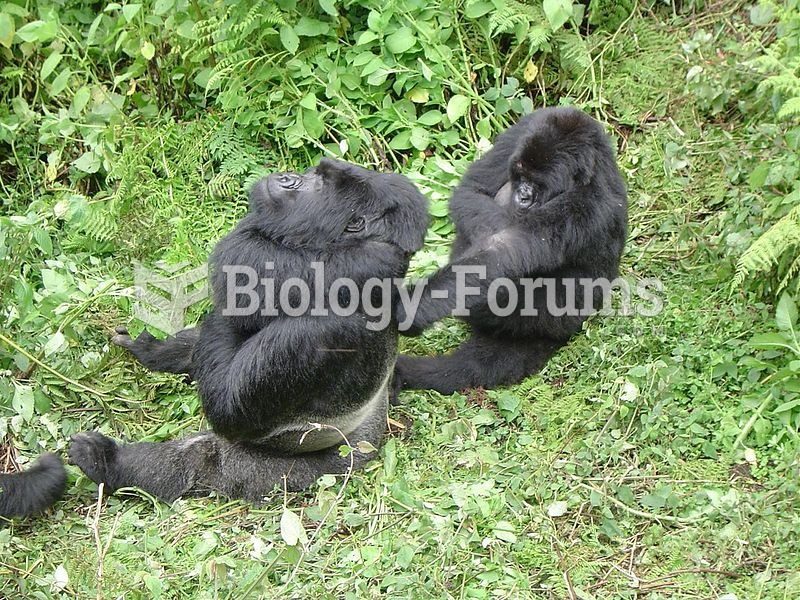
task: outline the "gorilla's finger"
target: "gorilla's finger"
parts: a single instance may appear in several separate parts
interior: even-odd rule
[[[129,335],[129,332],[126,326],[122,325],[115,327],[115,332],[122,335]]]
[[[111,342],[116,345],[126,348],[130,348],[133,344],[133,340],[126,334],[119,334],[111,337]]]

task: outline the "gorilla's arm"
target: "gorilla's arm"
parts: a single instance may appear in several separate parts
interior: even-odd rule
[[[161,341],[144,330],[135,340],[131,338],[124,326],[116,327],[117,334],[112,339],[112,343],[127,349],[145,366],[152,371],[185,374],[193,378],[192,365],[192,358],[193,350],[199,336],[199,328],[183,329],[175,335]]]
[[[435,322],[449,315],[457,308],[470,309],[485,304],[489,286],[497,278],[519,279],[554,272],[571,262],[597,231],[602,230],[606,221],[603,215],[589,209],[592,204],[582,201],[580,193],[569,193],[553,199],[550,203],[542,207],[527,222],[509,227],[480,241],[480,247],[459,257],[433,275],[426,283],[420,296],[419,304],[413,315],[413,324],[405,331],[401,327],[407,317],[405,305],[398,304],[398,320],[403,335],[416,335]],[[457,294],[467,288],[473,288],[469,294]],[[412,290],[408,297],[415,297]]]
[[[30,516],[40,513],[51,505],[62,496],[66,485],[66,472],[60,459],[54,454],[49,453],[43,455],[25,472],[10,474],[0,474],[0,516],[5,518]]]
[[[450,215],[457,227],[460,234],[466,234],[472,237],[475,232],[491,230],[498,231],[512,224],[508,217],[508,209],[496,201],[496,195],[510,179],[509,158],[517,146],[524,133],[524,128],[518,126],[508,130],[498,136],[491,150],[470,166],[459,184],[454,191],[449,202]]]
[[[233,439],[253,439],[264,435],[266,421],[273,420],[278,410],[286,410],[285,401],[290,398],[300,406],[308,399],[297,397],[295,389],[308,389],[311,382],[325,378],[320,374],[335,364],[341,364],[341,353],[358,351],[369,332],[363,322],[330,314],[323,318],[301,316],[281,318],[248,337],[238,332],[219,313],[214,313],[205,320],[194,354],[195,374],[206,415],[214,430]]]

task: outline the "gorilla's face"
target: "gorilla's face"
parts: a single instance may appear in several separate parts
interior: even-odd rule
[[[548,109],[540,112],[530,125],[530,134],[512,156],[509,165],[509,181],[495,194],[495,202],[518,214],[530,211],[578,187],[589,184],[594,175],[595,155],[597,147],[603,144],[601,128],[587,115],[576,111],[559,109]]]
[[[511,210],[524,211],[535,205],[540,204],[542,196],[540,188],[535,182],[523,177],[509,180],[497,193],[494,198],[498,205],[509,208]]]
[[[396,245],[406,252],[411,252],[421,247],[427,224],[427,202],[412,183],[402,176],[375,172],[347,163],[325,158],[318,165],[302,173],[289,172],[273,174],[253,185],[250,196],[251,216],[261,234],[287,245],[306,247],[348,246],[357,243],[379,243]]]

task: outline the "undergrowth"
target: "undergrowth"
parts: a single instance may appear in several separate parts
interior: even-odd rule
[[[683,12],[662,3],[476,0],[454,2],[321,0],[227,1],[153,0],[106,4],[0,2],[0,426],[6,469],[31,462],[44,449],[63,453],[70,433],[94,427],[122,439],[161,441],[205,426],[195,390],[177,377],[149,373],[107,342],[114,325],[131,322],[133,262],[202,265],[217,240],[245,213],[248,184],[273,169],[304,168],[326,155],[407,174],[431,200],[432,226],[411,271],[421,275],[444,263],[452,236],[446,201],[458,178],[498,132],[534,107],[573,102],[602,121],[613,138],[629,190],[630,233],[621,271],[628,278],[658,277],[664,283],[663,309],[656,317],[596,318],[538,374],[511,388],[462,394],[408,393],[391,413],[393,433],[377,459],[346,484],[329,477],[304,494],[275,494],[260,508],[216,498],[181,500],[168,507],[133,489],[96,501],[97,487],[71,467],[67,497],[42,519],[4,524],[0,534],[0,597],[305,598],[792,598],[800,594],[798,315],[797,107],[798,3],[683,3]],[[413,353],[445,352],[464,339],[464,327],[448,319],[402,346]],[[280,525],[287,512],[298,515],[308,543],[288,544]]]

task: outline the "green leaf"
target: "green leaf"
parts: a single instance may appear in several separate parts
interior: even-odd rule
[[[81,113],[86,106],[91,96],[91,93],[88,87],[85,85],[78,89],[73,97],[70,110],[75,115]]]
[[[37,20],[28,23],[16,31],[16,35],[25,42],[32,42],[37,41],[41,43],[51,40],[57,35],[58,29],[58,24],[54,21],[47,21]]]
[[[482,137],[486,139],[491,139],[493,132],[491,124],[488,117],[487,117],[480,120],[476,125],[476,130],[478,134]]]
[[[392,54],[401,54],[413,47],[416,43],[416,38],[410,28],[406,27],[402,27],[397,30],[385,38],[385,45]]]
[[[101,159],[92,151],[87,151],[72,163],[77,169],[86,173],[95,173],[101,168]]]
[[[332,16],[337,16],[338,12],[335,6],[337,0],[319,0],[319,4],[323,11]]]
[[[69,282],[63,274],[51,269],[42,269],[41,274],[43,286],[49,293],[54,294],[65,293],[70,287]]]
[[[519,414],[519,408],[521,404],[521,400],[517,395],[510,393],[503,393],[498,396],[497,401],[498,408],[505,417],[512,418]]]
[[[56,96],[60,94],[66,87],[72,74],[70,69],[66,66],[53,81],[51,86],[50,93],[52,96]]]
[[[477,426],[488,425],[493,424],[497,422],[497,418],[494,412],[490,410],[486,409],[480,409],[477,414],[470,419],[473,424]]]
[[[45,356],[50,356],[55,353],[60,352],[66,349],[68,345],[64,335],[61,331],[56,331],[48,340],[44,347]]]
[[[493,3],[486,1],[480,0],[471,2],[466,8],[464,13],[467,18],[473,19],[477,19],[484,16],[494,9]]]
[[[666,504],[666,499],[660,495],[653,493],[644,496],[640,501],[643,506],[655,509],[663,508]]]
[[[12,400],[12,407],[15,412],[23,417],[26,422],[29,422],[32,418],[34,410],[34,396],[32,388],[27,385],[15,384],[15,391]]]
[[[302,123],[305,130],[310,137],[314,139],[319,139],[324,134],[325,130],[324,124],[318,112],[303,109],[302,114]]]
[[[329,24],[321,21],[303,16],[294,27],[295,33],[300,36],[312,37],[326,34],[330,29]]]
[[[764,334],[758,334],[752,337],[750,341],[750,344],[758,348],[764,348],[785,347],[789,345],[789,340],[783,335],[779,333],[768,333]]]
[[[280,38],[283,45],[291,54],[295,54],[299,46],[299,39],[293,28],[287,25],[283,25],[280,30]]]
[[[418,118],[417,121],[419,124],[427,126],[433,126],[441,123],[442,119],[442,115],[440,111],[436,110],[430,110],[425,113]]]
[[[288,546],[295,546],[299,543],[306,544],[308,539],[300,517],[288,508],[284,508],[280,523],[280,529],[281,537]]]
[[[358,39],[356,45],[357,46],[361,45],[368,44],[376,40],[380,37],[376,32],[369,30],[362,32]]]
[[[195,25],[194,20],[188,19],[184,21],[177,27],[176,32],[181,36],[188,39],[195,39],[194,26]]]
[[[552,30],[555,31],[559,29],[568,21],[572,14],[572,0],[544,0],[542,6],[543,10]]]
[[[0,45],[10,49],[15,32],[15,23],[12,16],[4,12],[0,14]]]
[[[37,245],[42,252],[50,256],[53,252],[53,245],[49,234],[42,227],[36,227],[33,231],[33,237]]]
[[[145,41],[142,45],[140,51],[142,55],[145,59],[149,61],[154,57],[155,53],[155,48],[153,44],[149,41]]]
[[[404,130],[397,134],[390,142],[390,148],[397,150],[404,150],[410,148],[410,137],[411,133],[410,130]]]
[[[798,398],[784,403],[775,408],[774,413],[780,413],[790,411],[796,407],[800,406],[800,398]]]
[[[142,4],[127,4],[122,7],[122,12],[125,19],[129,24],[132,21],[141,8]]]
[[[300,100],[299,105],[304,108],[315,111],[317,106],[317,99],[314,93],[307,94]]]
[[[383,447],[384,461],[383,471],[386,477],[392,477],[395,475],[397,463],[397,458],[396,439],[391,437]]]
[[[154,14],[160,16],[165,14],[172,9],[175,4],[175,0],[156,0],[153,10]]]
[[[423,104],[428,102],[429,98],[429,93],[427,89],[418,87],[416,87],[409,91],[406,97],[410,100],[415,103]]]
[[[426,150],[430,143],[430,135],[425,129],[418,127],[412,127],[409,141],[414,148],[420,151]]]
[[[779,330],[784,331],[792,331],[795,327],[798,317],[798,313],[797,306],[788,292],[784,292],[779,300],[776,311],[776,322]]]
[[[517,540],[514,530],[514,526],[508,521],[498,521],[494,528],[494,536],[499,540],[511,543],[515,543]]]
[[[61,60],[63,55],[59,52],[52,52],[45,60],[42,65],[40,72],[40,76],[42,80],[46,79],[54,70]]]
[[[751,172],[748,178],[748,183],[751,189],[756,190],[764,186],[771,167],[770,162],[760,162]]]
[[[376,447],[366,440],[360,440],[356,445],[356,447],[360,453],[365,454],[370,454],[378,451]]]
[[[446,113],[451,123],[455,122],[466,114],[470,106],[470,100],[465,96],[458,94],[451,97],[447,104]]]

